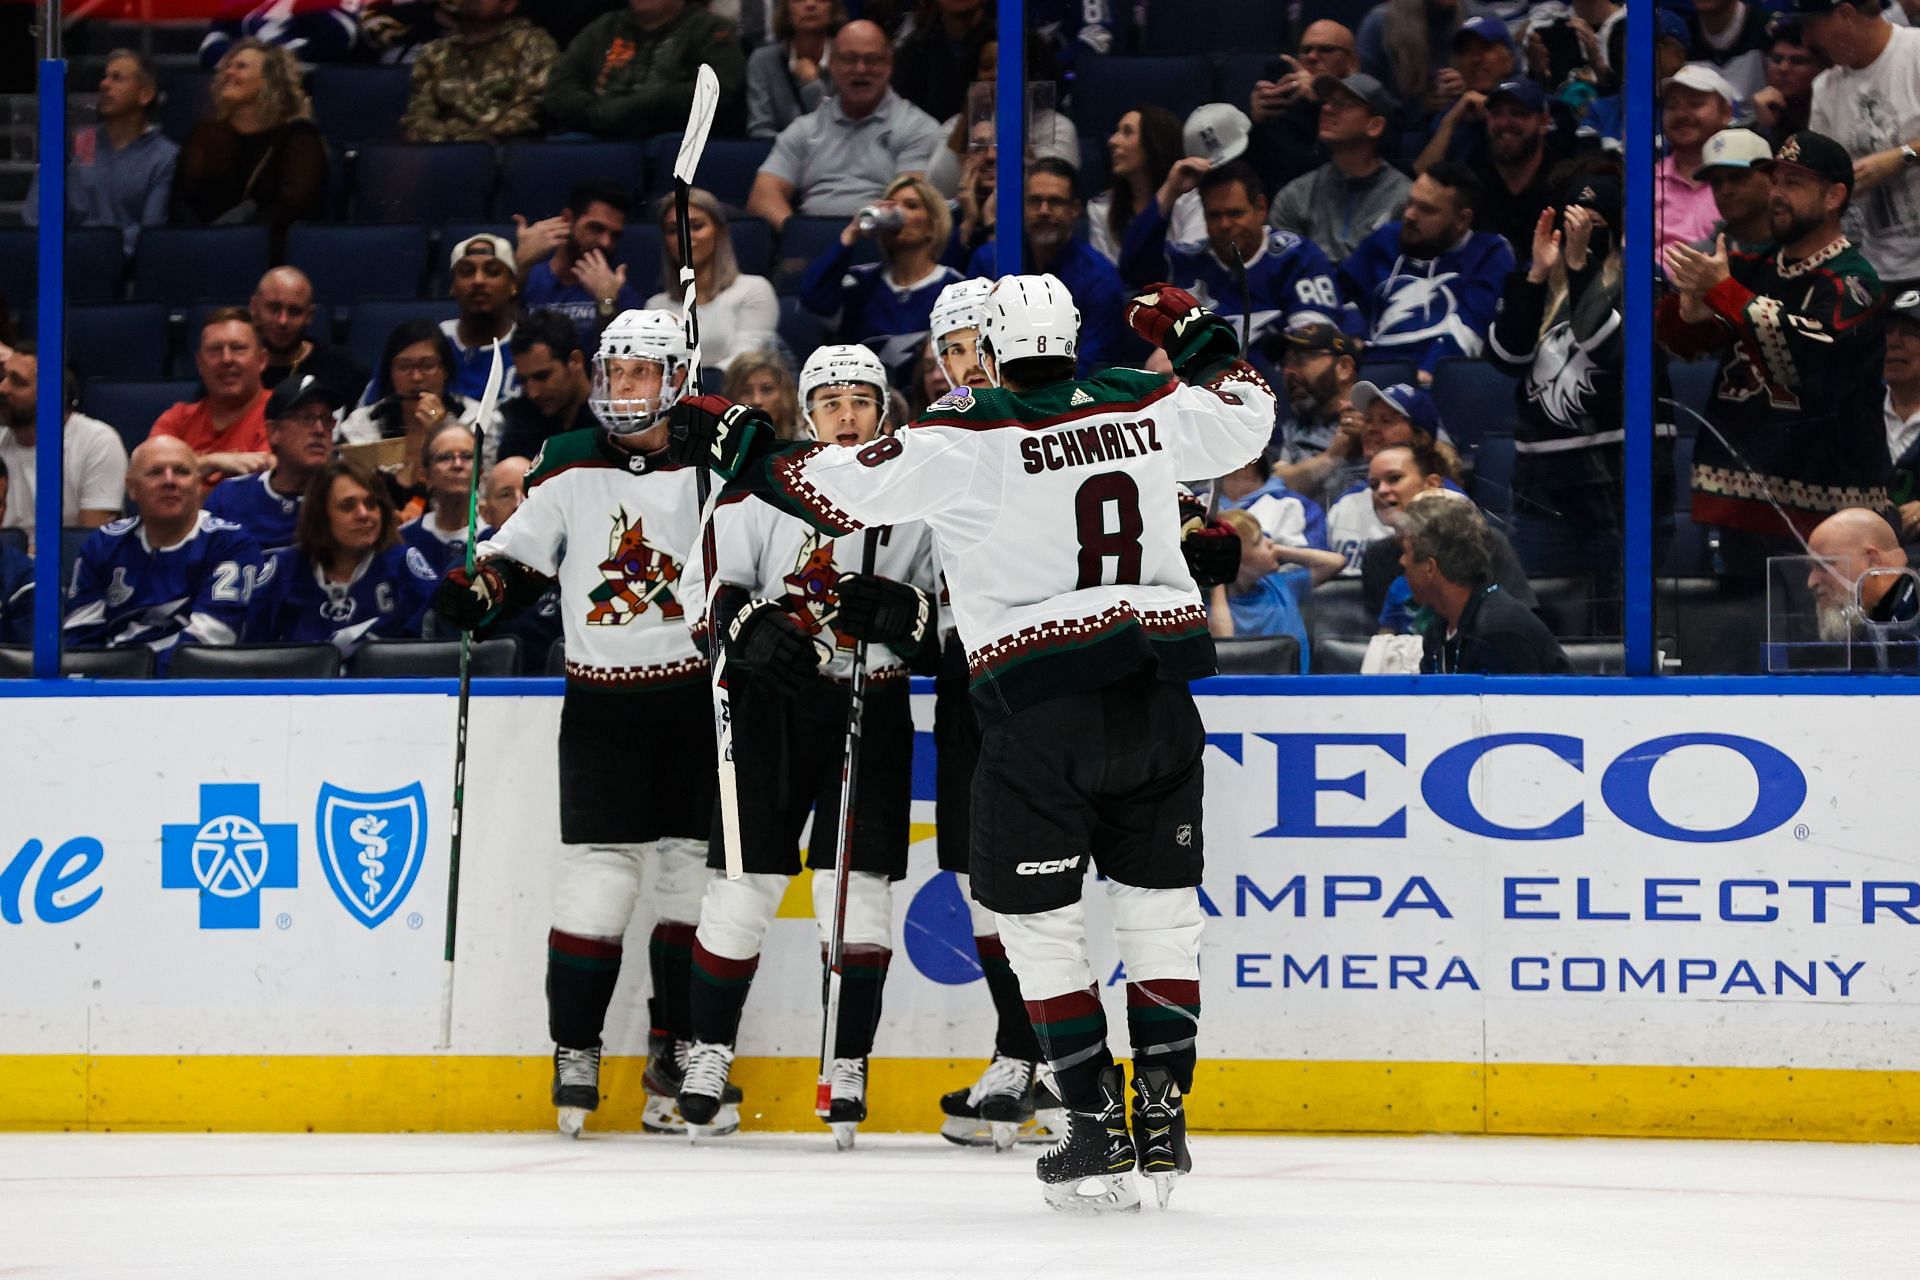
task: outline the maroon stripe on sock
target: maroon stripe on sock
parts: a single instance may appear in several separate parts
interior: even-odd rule
[[[619,960],[622,955],[622,943],[617,940],[591,939],[569,934],[556,929],[550,929],[548,945],[550,950],[565,955],[596,960]]]
[[[1100,1001],[1093,987],[1086,990],[1040,1000],[1024,1000],[1030,1021],[1038,1026],[1091,1015],[1100,1009]]]
[[[695,939],[693,946],[693,963],[696,968],[713,977],[727,979],[740,979],[751,978],[757,969],[759,959],[758,955],[744,959],[735,959],[719,956],[709,951]]]
[[[978,956],[983,960],[992,959],[1004,961],[1006,957],[1005,947],[1001,937],[997,935],[975,935],[974,939]]]
[[[1198,980],[1144,980],[1127,984],[1127,1001],[1129,1008],[1155,1007],[1165,1003],[1191,1007],[1198,1006],[1200,999]]]
[[[672,946],[689,947],[694,943],[697,926],[692,923],[663,921],[656,924],[651,936],[652,941]]]

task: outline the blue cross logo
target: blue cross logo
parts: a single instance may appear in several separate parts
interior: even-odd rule
[[[200,890],[200,928],[205,929],[257,929],[260,923],[260,889],[295,889],[297,882],[297,824],[264,824],[259,821],[259,784],[202,784],[199,822],[162,825],[162,888]]]

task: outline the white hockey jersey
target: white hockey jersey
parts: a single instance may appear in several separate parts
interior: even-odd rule
[[[719,504],[714,516],[719,581],[742,588],[753,598],[781,602],[795,622],[812,636],[823,653],[822,673],[840,681],[850,678],[855,641],[834,628],[839,603],[835,587],[840,574],[858,571],[863,563],[865,531],[834,537],[770,505],[742,493]],[[881,527],[872,570],[878,576],[906,583],[937,597],[938,589],[931,531],[920,521]],[[705,645],[704,620],[708,605],[703,563],[695,556],[682,580],[680,593],[697,646]],[[905,678],[907,663],[884,643],[868,646],[868,679]]]
[[[567,679],[595,686],[631,688],[706,677],[707,665],[690,636],[680,588],[686,561],[695,548],[700,523],[695,471],[666,462],[663,455],[630,455],[614,447],[600,430],[581,430],[547,439],[528,474],[526,501],[476,551],[481,560],[504,556],[543,576],[559,578]]]
[[[1260,454],[1275,420],[1275,396],[1251,366],[1235,364],[1206,387],[1139,370],[1115,369],[1025,393],[960,388],[937,402],[907,430],[856,450],[822,446],[781,453],[748,468],[734,483],[832,533],[921,518],[932,529],[981,714],[999,716],[1059,694],[1103,686],[1152,660],[1163,678],[1188,680],[1214,671],[1205,610],[1181,552],[1176,482],[1213,478]]]

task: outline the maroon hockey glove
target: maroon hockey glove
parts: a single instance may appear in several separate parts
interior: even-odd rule
[[[1229,526],[1216,522],[1191,528],[1182,538],[1181,549],[1191,575],[1203,590],[1233,582],[1238,574],[1243,548],[1239,534]]]
[[[1190,293],[1171,284],[1162,282],[1151,285],[1146,290],[1132,298],[1128,305],[1126,315],[1129,326],[1153,347],[1168,347],[1170,335],[1178,336],[1190,319],[1206,314],[1196,298]]]
[[[489,562],[483,561],[471,575],[464,565],[452,567],[436,590],[433,606],[438,615],[461,630],[470,631],[485,625],[498,613],[506,599],[507,585],[502,573]]]

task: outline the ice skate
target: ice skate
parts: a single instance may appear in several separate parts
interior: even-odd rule
[[[735,1051],[730,1045],[696,1041],[687,1050],[682,1083],[678,1095],[678,1112],[688,1137],[696,1142],[709,1137],[724,1136],[735,1131],[739,1124],[737,1097],[730,1105],[728,1075]]]
[[[687,1125],[680,1111],[678,1098],[684,1084],[686,1063],[691,1051],[691,1042],[650,1034],[648,1060],[643,1080],[646,1101],[643,1113],[643,1128],[646,1132],[664,1134],[686,1134]],[[721,1095],[721,1105],[709,1127],[711,1136],[724,1136],[739,1128],[739,1105],[744,1096],[736,1084],[728,1082]]]
[[[957,1145],[992,1148],[997,1151],[1007,1150],[1017,1142],[1036,1143],[1051,1142],[1058,1134],[1036,1120],[1035,1065],[1025,1060],[996,1055],[973,1086],[943,1095],[939,1103],[946,1118],[941,1127],[941,1136]]]
[[[583,1128],[586,1115],[596,1109],[600,1100],[599,1085],[600,1047],[577,1049],[557,1046],[554,1053],[554,1072],[551,1094],[553,1103],[557,1109],[557,1124],[560,1131],[570,1137],[578,1137]]]
[[[1138,1170],[1153,1182],[1159,1206],[1164,1209],[1169,1203],[1175,1179],[1191,1171],[1192,1161],[1186,1139],[1183,1095],[1168,1071],[1160,1066],[1135,1069],[1133,1081],[1132,1125]]]
[[[833,1135],[837,1150],[845,1151],[853,1148],[858,1125],[867,1115],[865,1097],[867,1062],[866,1058],[835,1058],[829,1078],[830,1088],[829,1112],[826,1118]]]
[[[1095,1111],[1066,1110],[1065,1134],[1039,1157],[1036,1168],[1046,1202],[1056,1210],[1076,1212],[1139,1211],[1140,1199],[1131,1175],[1137,1156],[1128,1132],[1120,1067],[1110,1064],[1100,1075],[1101,1099]]]

